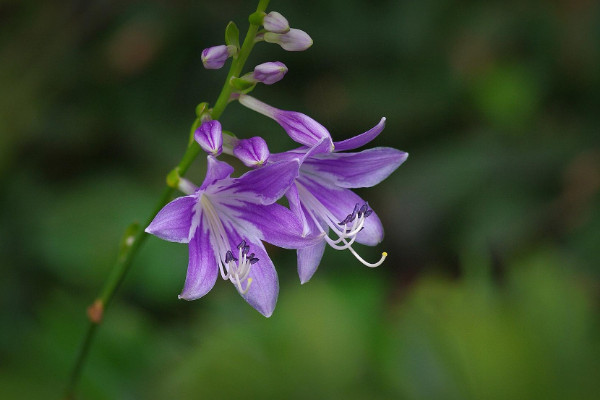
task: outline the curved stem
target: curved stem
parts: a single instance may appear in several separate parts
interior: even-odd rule
[[[99,296],[87,310],[89,324],[82,343],[77,355],[65,393],[65,399],[73,399],[75,389],[79,381],[83,367],[87,360],[98,327],[102,321],[105,310],[119,288],[131,266],[132,262],[148,235],[136,224],[132,224],[126,231],[122,240],[120,252]],[[223,88],[211,113],[212,119],[218,119],[224,111],[229,101],[233,89],[229,82],[231,78],[240,74],[249,55],[254,45],[254,40],[259,27],[251,17],[251,23],[237,58],[233,60]],[[176,169],[180,176],[184,175],[201,150],[197,143],[193,142],[188,145],[185,153]],[[145,226],[149,225],[157,213],[166,205],[173,195],[174,188],[166,187],[156,205]],[[269,0],[260,0],[255,14],[260,14],[266,10]]]

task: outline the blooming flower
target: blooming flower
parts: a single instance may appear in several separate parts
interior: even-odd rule
[[[291,209],[302,221],[304,235],[313,235],[324,234],[323,240],[314,245],[297,250],[298,270],[301,282],[306,283],[316,271],[327,244],[338,251],[348,249],[364,266],[375,267],[381,265],[388,253],[383,253],[381,259],[375,263],[369,263],[359,256],[352,246],[354,242],[372,246],[378,244],[383,238],[383,228],[379,218],[360,197],[349,189],[356,188],[375,186],[387,177],[406,160],[409,154],[392,148],[382,147],[374,148],[354,153],[340,153],[340,151],[353,150],[373,140],[385,127],[385,117],[378,124],[367,132],[350,139],[334,143],[336,152],[330,152],[327,146],[304,147],[283,153],[271,154],[268,162],[279,162],[296,159],[302,163],[297,178],[286,194]]]
[[[206,178],[198,189],[183,178],[179,188],[188,195],[174,199],[162,209],[147,228],[146,232],[169,241],[189,244],[189,262],[185,284],[180,298],[190,300],[200,298],[212,289],[220,272],[223,279],[231,281],[245,300],[260,313],[268,317],[272,314],[276,304],[279,288],[277,275],[273,264],[262,244],[263,240],[283,248],[297,248],[312,245],[321,238],[312,238],[303,234],[302,224],[292,212],[275,202],[285,193],[297,175],[299,166],[297,160],[288,160],[248,172],[238,178],[230,178],[233,168],[209,154]]]

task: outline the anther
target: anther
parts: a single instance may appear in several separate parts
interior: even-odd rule
[[[239,261],[234,257],[232,252],[228,250],[226,253],[225,262],[228,263],[232,261]]]

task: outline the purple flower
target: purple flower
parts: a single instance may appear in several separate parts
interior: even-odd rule
[[[302,113],[291,111],[281,110],[266,104],[253,97],[242,94],[239,97],[239,102],[243,105],[272,119],[279,123],[293,140],[308,147],[312,147],[318,144],[325,146],[329,145],[329,149],[333,149],[333,143],[329,131],[322,125],[313,119]]]
[[[353,153],[339,153],[338,151],[353,150],[373,140],[385,127],[385,117],[378,124],[367,132],[350,139],[335,143],[335,152],[327,152],[317,146],[310,148],[305,147],[283,153],[271,155],[269,162],[279,162],[296,159],[302,162],[297,179],[286,194],[291,210],[303,221],[303,235],[312,235],[325,234],[322,241],[315,245],[297,250],[299,276],[302,283],[307,282],[315,272],[322,257],[326,244],[337,250],[347,249],[361,262],[370,267],[379,266],[388,254],[384,252],[377,263],[369,263],[362,259],[352,247],[355,241],[365,245],[374,246],[383,239],[383,228],[380,220],[367,203],[349,189],[374,186],[386,178],[407,159],[408,154],[392,148],[380,147]]]
[[[206,69],[220,69],[225,64],[226,60],[237,52],[237,48],[234,46],[220,45],[204,49],[202,52],[201,57],[203,64]]]
[[[237,140],[233,147],[233,155],[241,161],[245,165],[249,167],[257,167],[263,165],[268,160],[270,153],[266,143],[261,137],[251,137],[253,138]]]
[[[238,178],[230,178],[233,167],[208,155],[207,175],[201,187],[197,189],[189,184],[179,186],[189,195],[177,198],[165,206],[146,229],[147,232],[165,240],[189,244],[189,264],[184,288],[179,297],[188,300],[200,298],[212,289],[220,272],[223,279],[231,281],[245,300],[260,313],[269,318],[275,308],[279,287],[275,268],[262,243],[263,240],[283,248],[299,248],[314,244],[318,239],[302,236],[302,224],[292,212],[275,202],[285,193],[297,175],[299,166],[297,160],[289,160],[249,172]]]
[[[263,20],[263,25],[265,29],[270,32],[279,33],[287,33],[290,29],[289,24],[286,18],[282,15],[276,11],[272,11],[266,15]]]
[[[205,121],[198,127],[194,133],[194,137],[203,150],[212,155],[217,156],[221,154],[223,141],[222,138],[222,128],[220,122],[216,120],[212,120],[208,121]]]
[[[266,62],[255,67],[253,72],[250,77],[255,81],[268,85],[274,84],[282,79],[288,71],[288,68],[281,62]]]
[[[263,38],[265,42],[279,44],[284,50],[291,51],[303,51],[312,46],[313,42],[312,38],[305,32],[301,30],[292,28],[286,33],[265,32]]]

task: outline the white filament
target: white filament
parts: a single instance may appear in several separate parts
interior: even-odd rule
[[[226,255],[230,248],[225,230],[221,221],[213,205],[206,195],[202,194],[200,200],[201,205],[207,220],[209,226],[209,230],[213,233],[213,238],[215,242],[216,246],[217,257],[220,273],[224,280],[230,280],[242,294],[246,294],[252,282],[252,278],[248,278],[250,270],[250,260],[242,253],[242,249],[239,249],[238,265],[235,260],[225,262]],[[246,287],[244,289],[242,284],[247,279]]]
[[[348,223],[341,226],[336,222],[338,219],[306,188],[301,184],[296,182],[299,196],[309,215],[321,233],[325,234],[324,239],[334,250],[343,250],[348,249],[356,258],[359,261],[366,266],[373,268],[381,265],[387,256],[387,252],[383,252],[380,260],[375,263],[370,263],[364,260],[351,246],[355,241],[358,234],[364,226],[366,216],[364,212],[358,214],[348,229]],[[337,239],[332,239],[321,225],[317,216],[327,224],[328,228],[332,230]],[[341,241],[344,245],[338,245]]]

